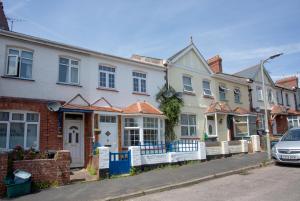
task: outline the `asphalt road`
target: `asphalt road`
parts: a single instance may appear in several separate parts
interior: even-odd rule
[[[268,167],[257,169],[237,175],[234,175],[205,182],[188,187],[173,190],[154,194],[152,194],[129,200],[136,201],[183,201],[197,200],[212,201],[254,201],[252,200],[261,201],[300,201],[300,166],[296,167],[290,166],[268,166]]]

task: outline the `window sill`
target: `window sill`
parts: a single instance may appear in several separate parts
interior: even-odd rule
[[[224,102],[228,102],[228,100],[226,99],[221,100],[221,99],[218,101]]]
[[[56,84],[60,85],[71,86],[78,87],[82,87],[82,86],[78,84],[74,84],[68,83],[57,82]]]
[[[113,92],[119,92],[119,91],[113,88],[108,88],[98,87],[95,89],[100,90]]]
[[[150,96],[150,95],[146,93],[132,92],[132,94],[136,95],[149,96]]]
[[[265,102],[262,100],[256,100],[259,102]]]
[[[211,95],[203,95],[204,98],[214,99],[215,98]]]
[[[196,96],[195,92],[191,91],[183,91],[183,94],[187,95]]]
[[[241,102],[234,102],[237,104],[244,104]]]
[[[2,78],[9,79],[21,80],[26,81],[36,81],[32,79],[30,79],[17,77],[9,76],[3,75],[5,76],[1,76]]]

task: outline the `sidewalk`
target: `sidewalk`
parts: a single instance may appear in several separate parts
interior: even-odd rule
[[[101,200],[109,197],[113,197],[145,190],[152,188],[156,188],[172,184],[184,182],[186,181],[204,177],[215,174],[243,168],[249,166],[258,164],[266,160],[267,156],[266,153],[257,153],[255,154],[239,155],[228,158],[214,160],[206,162],[185,165],[178,167],[169,167],[162,169],[155,170],[147,172],[134,176],[118,178],[86,183],[79,183],[43,191],[38,193],[20,197],[13,200],[28,201],[36,201],[40,200],[47,201],[88,201]]]

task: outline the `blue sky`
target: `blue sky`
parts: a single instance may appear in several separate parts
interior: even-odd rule
[[[284,52],[283,56],[275,59],[266,65],[273,78],[294,74],[300,71],[300,0],[258,0],[254,1],[226,0],[115,0],[108,1],[91,0],[3,0],[7,17],[19,18],[25,21],[14,23],[14,31],[87,48],[119,56],[128,57],[135,53],[160,58],[167,58],[189,44],[190,36],[193,36],[194,42],[206,59],[218,54],[223,58],[223,68],[225,72],[230,73],[236,72],[242,68],[257,64],[261,59],[279,52]]]

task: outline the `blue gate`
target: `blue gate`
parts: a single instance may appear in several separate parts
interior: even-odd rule
[[[130,151],[126,152],[110,152],[109,159],[109,174],[112,175],[125,174],[130,172]]]

